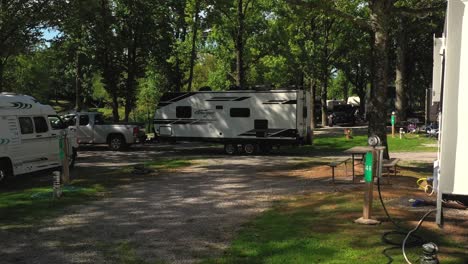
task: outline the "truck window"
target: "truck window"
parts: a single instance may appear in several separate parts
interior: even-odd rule
[[[192,114],[192,110],[191,106],[177,106],[176,109],[176,117],[179,118],[191,118]]]
[[[33,120],[34,120],[34,124],[36,132],[37,133],[44,133],[48,131],[48,127],[47,122],[44,117],[34,117]]]
[[[34,133],[34,129],[32,119],[29,117],[19,117],[20,128],[21,130],[21,134],[30,134]]]
[[[245,118],[250,117],[250,109],[248,108],[231,108],[230,111],[230,115],[231,117],[240,118]]]
[[[80,115],[79,118],[79,126],[87,126],[89,123],[89,116],[87,115]]]
[[[52,130],[60,130],[65,128],[64,122],[62,120],[59,116],[48,116],[48,119],[51,126]]]
[[[102,125],[104,124],[104,120],[102,115],[95,115],[95,117],[94,124],[97,125]]]

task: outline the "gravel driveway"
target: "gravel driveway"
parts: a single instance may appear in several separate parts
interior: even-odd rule
[[[164,263],[193,263],[207,256],[215,256],[221,254],[241,225],[271,206],[273,201],[288,195],[295,195],[312,191],[333,191],[331,186],[320,184],[316,181],[299,177],[288,177],[281,173],[281,168],[298,158],[276,156],[258,157],[231,157],[216,155],[195,166],[159,175],[154,180],[129,184],[116,189],[111,196],[87,205],[69,207],[62,216],[44,221],[28,229],[0,230],[1,243],[0,252],[0,263],[112,263],[117,259],[112,256],[113,248],[125,245],[131,247],[139,258],[152,263],[160,261]],[[81,153],[77,171],[83,174],[91,173],[97,170],[107,170],[149,159],[154,156],[169,155],[164,149],[136,149],[131,152],[102,152],[92,148]],[[191,148],[188,154],[200,154],[204,151]]]

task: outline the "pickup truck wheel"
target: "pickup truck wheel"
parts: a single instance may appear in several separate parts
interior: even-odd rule
[[[225,144],[224,149],[225,153],[229,155],[233,155],[236,154],[237,150],[237,146],[235,144],[227,143],[229,144]]]
[[[125,146],[125,141],[122,136],[118,135],[113,135],[115,136],[111,136],[109,142],[109,148],[114,151],[118,151],[123,149]]]

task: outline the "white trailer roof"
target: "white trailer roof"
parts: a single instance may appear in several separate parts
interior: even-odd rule
[[[10,93],[0,93],[0,116],[13,115],[55,115],[56,113],[52,107],[48,105],[44,105],[39,102],[34,98],[30,96],[25,95],[21,95]]]

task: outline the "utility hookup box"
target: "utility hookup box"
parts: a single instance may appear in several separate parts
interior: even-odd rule
[[[442,105],[441,109],[440,132],[440,148],[438,164],[439,164],[436,190],[438,198],[437,205],[438,205],[437,224],[442,225],[442,194],[464,195],[468,195],[468,78],[468,0],[448,0],[448,3],[445,26],[445,31],[442,38],[435,40],[435,48],[440,50],[434,50],[434,87],[439,87],[437,82],[440,82],[441,86],[440,96]],[[437,65],[442,62],[441,68]],[[435,90],[436,96],[439,91]]]

